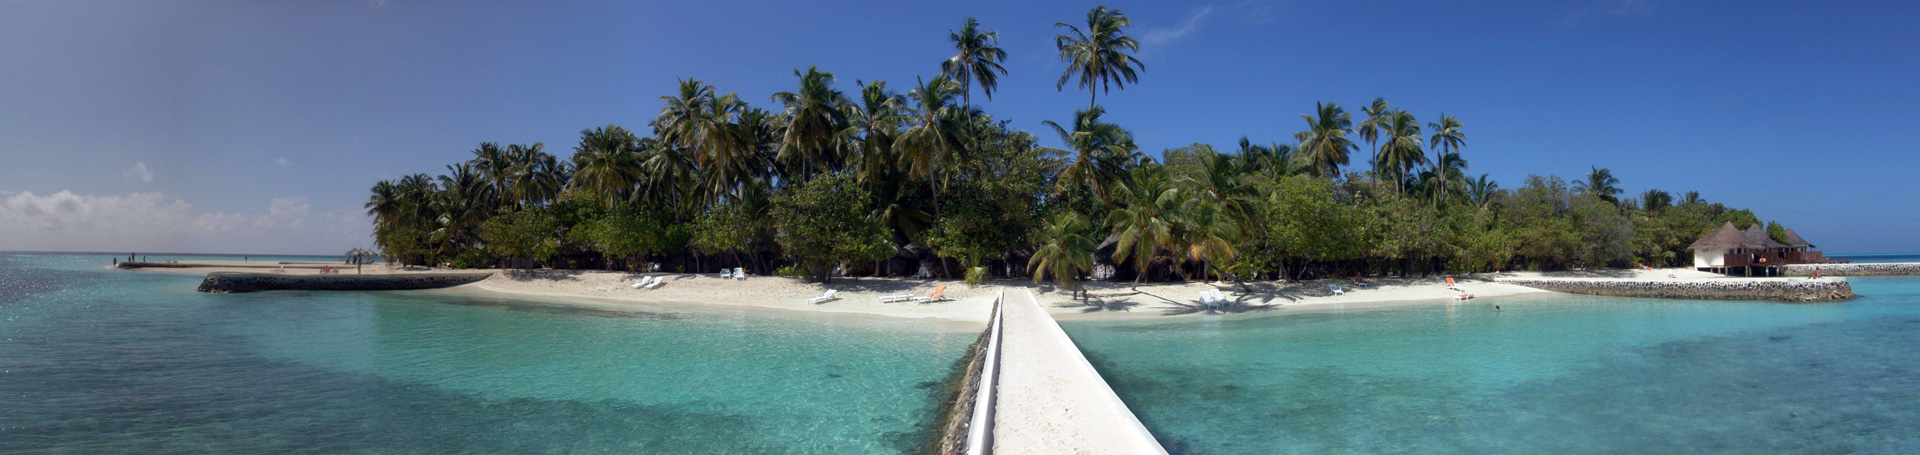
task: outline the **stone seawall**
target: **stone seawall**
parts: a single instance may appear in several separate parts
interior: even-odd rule
[[[1727,279],[1681,280],[1535,278],[1503,278],[1497,282],[1557,292],[1612,296],[1656,298],[1740,300],[1774,300],[1796,302],[1838,301],[1855,297],[1850,285],[1845,279],[1808,280],[1804,279]]]
[[[939,435],[932,453],[938,455],[962,455],[967,453],[967,442],[981,384],[981,376],[984,372],[993,326],[990,320],[987,329],[983,331],[961,361],[965,365],[947,384],[952,398],[948,403]]]
[[[1789,276],[1808,276],[1816,267],[1825,276],[1883,276],[1920,275],[1920,263],[1855,263],[1851,264],[1798,264],[1782,266],[1784,275]]]
[[[199,292],[214,292],[218,293],[290,290],[364,291],[371,290],[408,290],[446,288],[480,281],[492,276],[492,272],[378,274],[291,275],[272,273],[213,272],[209,274],[198,288]]]

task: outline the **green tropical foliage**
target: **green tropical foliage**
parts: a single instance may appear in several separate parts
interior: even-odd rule
[[[815,67],[794,71],[795,88],[773,95],[766,109],[695,78],[665,88],[661,109],[638,130],[612,124],[583,129],[569,156],[552,155],[542,143],[481,142],[438,175],[415,173],[372,184],[364,208],[374,224],[374,244],[392,261],[403,264],[449,264],[459,267],[530,267],[705,271],[744,266],[763,276],[785,269],[821,281],[837,276],[900,276],[926,267],[942,276],[962,272],[971,283],[994,277],[1058,281],[1060,290],[1079,293],[1082,280],[1252,280],[1639,265],[1684,266],[1691,257],[1685,246],[1711,228],[1730,222],[1741,228],[1761,223],[1752,212],[1706,201],[1699,193],[1648,189],[1629,198],[1612,170],[1595,166],[1572,182],[1550,175],[1529,175],[1518,187],[1506,188],[1487,174],[1471,175],[1462,121],[1448,114],[1423,126],[1414,116],[1377,98],[1360,109],[1366,117],[1359,125],[1339,103],[1317,102],[1298,128],[1255,132],[1251,137],[1293,137],[1289,142],[1240,138],[1237,144],[1198,144],[1143,153],[1132,134],[1097,103],[1074,111],[1069,123],[1044,122],[1046,141],[969,103],[975,85],[991,100],[1005,71],[997,34],[969,19],[948,35],[956,49],[936,77],[917,81],[902,94],[883,81],[856,81],[843,90],[834,73]],[[1119,11],[1095,7],[1084,26],[1057,24],[1068,32],[1055,40],[1067,67],[1056,89],[1075,79],[1092,97],[1137,81],[1139,44],[1122,33],[1130,21]],[[1347,167],[1363,140],[1374,156],[1363,166]],[[1768,234],[1784,241],[1784,226],[1768,222]]]

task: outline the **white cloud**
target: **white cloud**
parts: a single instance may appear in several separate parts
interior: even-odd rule
[[[152,182],[154,176],[152,171],[145,165],[143,161],[139,161],[131,168],[127,169],[122,172],[123,176],[131,180],[135,180],[143,182]]]
[[[170,252],[332,254],[369,244],[370,222],[365,215],[350,209],[316,211],[306,197],[272,199],[264,214],[202,212],[185,200],[157,193],[98,196],[63,191],[44,196],[29,192],[12,193],[0,201],[0,250],[77,251],[141,251]]]
[[[1141,36],[1142,45],[1162,45],[1181,40],[1199,29],[1216,8],[1212,6],[1205,6],[1196,10],[1177,26],[1147,29]]]
[[[275,160],[274,164],[281,167],[286,167],[291,165],[291,162],[287,158],[281,157]]]

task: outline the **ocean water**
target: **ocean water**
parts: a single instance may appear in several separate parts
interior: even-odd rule
[[[194,292],[197,277],[104,270],[107,256],[0,254],[0,453],[900,453],[912,451],[929,438],[942,385],[977,332],[924,323],[824,316],[773,317],[750,313],[624,312],[472,297],[448,292],[206,294]]]
[[[1920,277],[1852,278],[1859,299],[1842,303],[1802,304],[1641,299],[1585,296],[1525,296],[1369,310],[1301,311],[1251,317],[1208,317],[1168,322],[1071,322],[1061,323],[1125,401],[1171,452],[1178,454],[1721,454],[1920,454]]]

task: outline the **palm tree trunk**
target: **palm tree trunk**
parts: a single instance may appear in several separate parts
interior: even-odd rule
[[[938,183],[934,178],[936,177],[929,176],[930,186],[932,190],[936,213],[936,219],[934,228],[937,234],[939,230],[943,229],[942,222],[942,211],[940,201],[940,192]],[[948,279],[945,263],[936,250],[933,255],[935,261],[938,265],[940,276],[942,280]],[[928,251],[932,251],[931,246]]]

